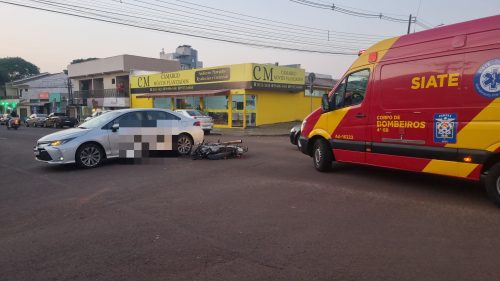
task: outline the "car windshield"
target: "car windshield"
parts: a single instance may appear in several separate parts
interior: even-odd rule
[[[204,116],[202,113],[196,110],[188,110],[187,113],[191,116]]]
[[[116,111],[114,112],[110,112],[106,114],[102,114],[96,117],[91,119],[88,121],[83,123],[79,126],[78,127],[83,129],[90,128],[98,128],[102,127],[122,113]]]
[[[47,117],[47,114],[38,114],[37,117]]]

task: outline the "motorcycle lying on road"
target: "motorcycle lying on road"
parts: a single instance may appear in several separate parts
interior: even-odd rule
[[[10,130],[12,128],[16,130],[20,127],[21,123],[21,121],[19,117],[14,117],[7,120],[6,125],[7,129]]]
[[[193,160],[207,159],[212,160],[219,160],[224,159],[237,158],[241,157],[244,153],[248,151],[248,147],[241,146],[242,140],[234,140],[236,141],[221,142],[219,141],[215,143],[207,143],[204,141],[199,145],[192,151],[191,156]]]

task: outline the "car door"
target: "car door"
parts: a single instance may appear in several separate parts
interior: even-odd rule
[[[346,162],[361,163],[365,163],[365,149],[368,139],[367,134],[368,112],[369,108],[366,99],[369,91],[368,84],[370,73],[369,69],[356,70],[348,74],[335,90],[335,94],[332,96],[335,110],[328,113],[328,127],[332,129],[331,139],[335,160]]]
[[[131,111],[133,112],[128,112],[121,115],[109,123],[105,127],[108,131],[108,137],[110,149],[110,157],[134,158],[143,148],[133,144],[142,142],[140,140],[143,133],[141,130],[144,126],[145,116],[143,111]],[[119,129],[114,132],[112,128],[114,124],[119,124]]]
[[[145,111],[147,122],[154,122],[156,130],[152,132],[156,138],[152,140],[155,142],[151,144],[151,147],[156,147],[157,150],[176,150],[177,140],[179,135],[181,131],[181,119],[173,114],[165,111],[155,110]]]

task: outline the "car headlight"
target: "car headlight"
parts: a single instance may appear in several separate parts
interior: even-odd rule
[[[74,139],[75,138],[69,138],[67,139],[59,140],[51,141],[49,145],[50,146],[56,147],[66,143]]]

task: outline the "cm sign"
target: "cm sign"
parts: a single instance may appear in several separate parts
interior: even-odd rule
[[[273,68],[269,66],[259,65],[254,65],[253,70],[253,79],[256,81],[268,81],[273,82]]]

